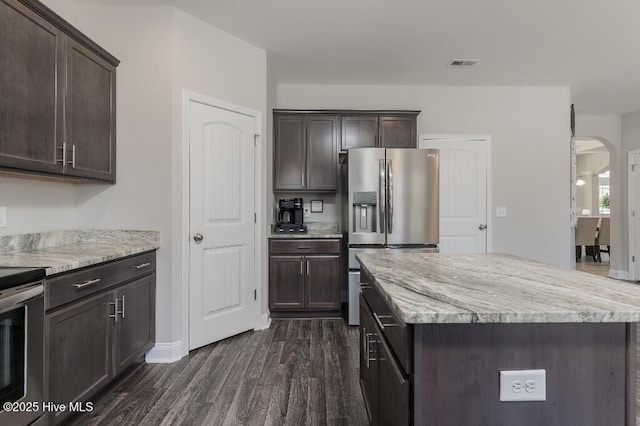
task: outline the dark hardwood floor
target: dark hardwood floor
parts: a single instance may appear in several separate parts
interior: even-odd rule
[[[68,424],[83,425],[139,424],[144,425],[175,424],[196,425],[368,425],[366,410],[359,384],[359,352],[358,327],[348,327],[342,320],[274,320],[268,330],[244,333],[194,351],[174,364],[146,364],[112,391],[93,401],[95,406],[91,414],[74,417]]]

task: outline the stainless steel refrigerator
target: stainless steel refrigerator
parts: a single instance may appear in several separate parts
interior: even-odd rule
[[[359,322],[359,265],[355,258],[357,253],[386,251],[419,252],[437,252],[439,239],[439,151],[434,149],[403,149],[362,148],[349,150],[342,167],[342,214],[343,232],[348,248],[348,323],[356,326]]]

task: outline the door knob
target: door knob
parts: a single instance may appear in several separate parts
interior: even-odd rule
[[[487,229],[487,225],[483,224],[480,224],[478,227],[479,230],[483,230]]]
[[[196,242],[201,242],[203,239],[204,238],[202,234],[198,233],[195,233],[193,236],[193,240]]]

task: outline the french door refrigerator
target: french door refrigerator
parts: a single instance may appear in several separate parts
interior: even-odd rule
[[[342,213],[343,233],[348,245],[348,323],[356,326],[359,322],[359,265],[355,258],[355,254],[383,250],[387,251],[436,252],[439,239],[439,151],[435,149],[403,149],[362,148],[349,150],[342,167]]]

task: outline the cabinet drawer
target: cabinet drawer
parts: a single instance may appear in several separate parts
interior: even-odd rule
[[[97,265],[73,272],[64,273],[45,280],[45,310],[49,310],[108,288],[112,286],[152,272],[155,268],[155,252],[151,252],[126,258],[112,262]]]
[[[313,240],[296,239],[292,240],[270,240],[270,254],[295,254],[299,255],[310,254],[339,254],[340,250],[340,244],[339,240],[332,239],[322,240]]]
[[[108,276],[110,281],[114,283],[119,283],[129,281],[134,278],[146,275],[154,271],[156,267],[155,256],[155,252],[150,252],[125,258],[105,265],[105,276]]]
[[[387,340],[396,357],[406,372],[410,374],[412,363],[412,353],[411,326],[406,324],[398,318],[386,302],[367,274],[361,272],[361,290],[364,298],[371,309],[375,320],[382,333]]]

